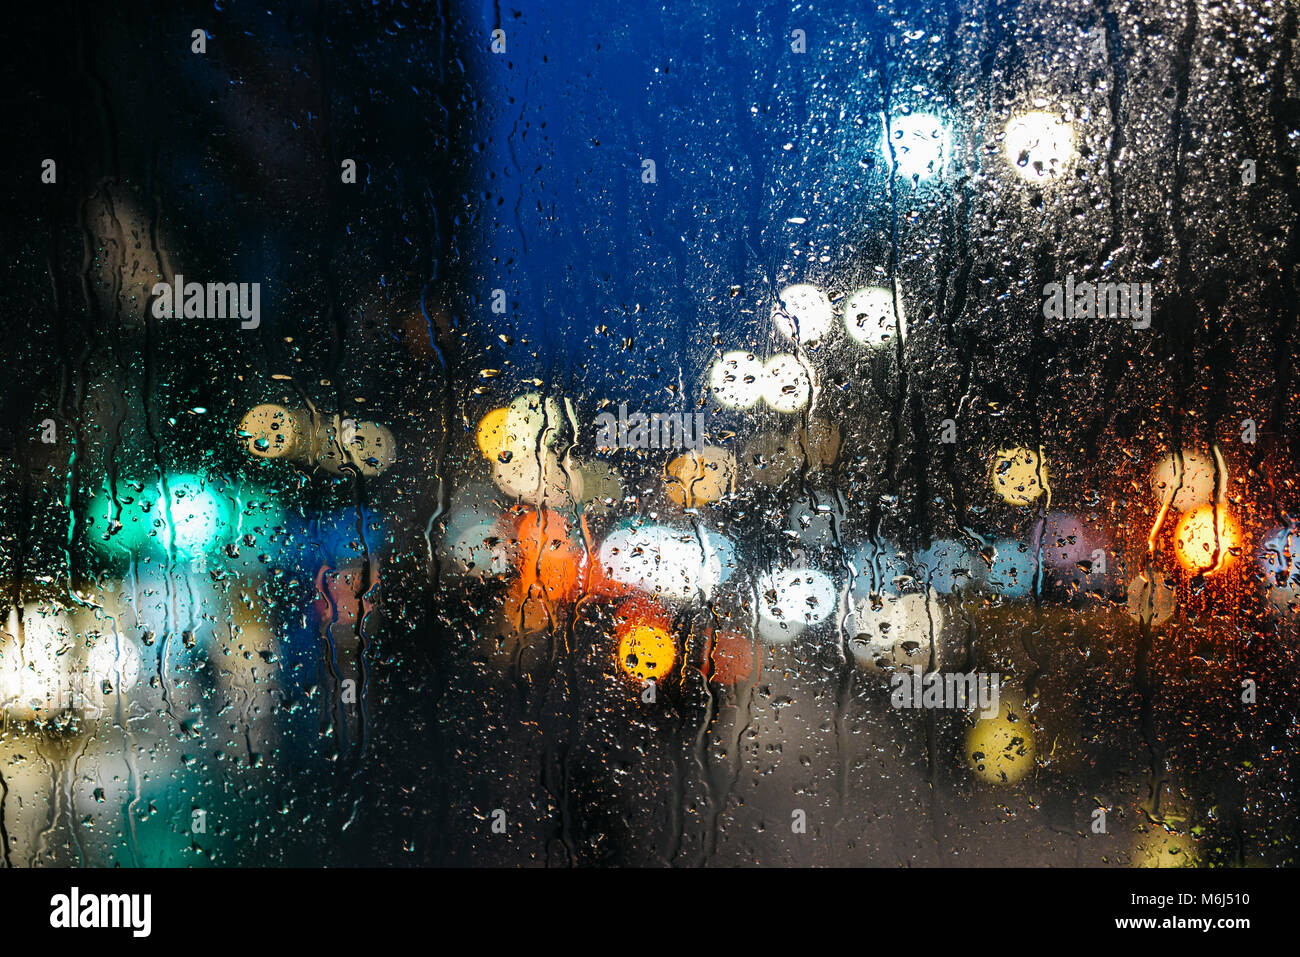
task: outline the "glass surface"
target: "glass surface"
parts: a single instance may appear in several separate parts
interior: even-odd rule
[[[1300,607],[1296,405],[1300,60],[1294,7],[1278,3],[676,3],[646,6],[550,0],[536,4],[102,6],[65,23],[38,9],[15,13],[11,160],[0,479],[0,832],[5,863],[16,865],[849,865],[1294,866]]]

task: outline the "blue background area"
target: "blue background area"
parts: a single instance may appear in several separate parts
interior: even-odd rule
[[[481,306],[486,316],[491,288],[506,289],[511,313],[491,318],[491,326],[516,340],[504,353],[522,376],[537,375],[572,395],[608,384],[618,396],[637,392],[614,382],[626,369],[645,374],[647,387],[681,383],[689,395],[717,353],[733,347],[763,351],[773,293],[788,282],[810,281],[848,292],[846,273],[886,267],[891,223],[890,180],[880,148],[883,107],[927,106],[895,58],[883,90],[875,64],[883,61],[882,35],[862,5],[828,5],[791,14],[788,4],[739,5],[726,11],[687,3],[641,17],[624,4],[541,4],[516,17],[502,6],[507,54],[484,53],[474,69],[484,77],[484,180],[494,185],[477,210],[484,244]],[[641,183],[642,159],[656,161],[657,184]],[[793,30],[806,31],[807,53],[791,51]],[[485,36],[496,22],[490,7],[484,14]],[[592,334],[603,323],[610,335]]]

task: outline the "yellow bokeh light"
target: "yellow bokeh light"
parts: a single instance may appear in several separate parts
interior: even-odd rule
[[[994,457],[991,476],[993,486],[1001,498],[1009,504],[1020,506],[1029,505],[1038,499],[1049,486],[1045,459],[1041,454],[1022,447],[998,450]]]
[[[507,447],[507,422],[509,410],[503,406],[489,412],[481,419],[477,429],[476,439],[479,450],[490,461],[497,461]]]
[[[698,452],[692,451],[676,457],[668,463],[665,472],[665,490],[670,500],[679,507],[691,508],[717,502],[731,489],[735,473],[735,463],[730,453],[723,449],[708,446]]]
[[[1208,575],[1221,572],[1232,564],[1241,545],[1241,530],[1224,508],[1204,505],[1186,514],[1177,527],[1175,534],[1175,551],[1180,564],[1189,571]]]
[[[250,453],[260,458],[269,459],[291,457],[306,451],[307,440],[305,424],[301,415],[281,406],[273,404],[262,404],[251,409],[242,419],[237,432]]]
[[[658,681],[670,673],[676,661],[676,649],[674,640],[667,630],[654,624],[639,624],[625,631],[619,643],[618,658],[620,667],[627,675],[645,681]]]
[[[1199,866],[1199,858],[1195,842],[1190,835],[1176,831],[1169,831],[1157,826],[1148,826],[1136,836],[1131,851],[1131,866],[1143,868],[1178,868]]]
[[[1035,743],[1026,712],[1022,707],[1012,705],[1003,701],[996,717],[979,719],[966,736],[966,755],[968,763],[978,778],[988,783],[1013,784],[1024,778],[1034,765]]]

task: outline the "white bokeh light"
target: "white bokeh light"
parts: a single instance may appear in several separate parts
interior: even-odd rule
[[[766,640],[780,642],[771,635],[792,638],[805,626],[818,624],[834,612],[837,605],[837,596],[833,581],[824,573],[812,568],[790,568],[772,571],[762,576],[757,584],[759,623],[768,626],[759,632]],[[790,629],[781,629],[782,624]]]
[[[1042,184],[1052,181],[1065,172],[1075,155],[1074,132],[1069,123],[1050,113],[1035,111],[1014,116],[1007,124],[1004,144],[1005,156],[1012,167],[1021,178],[1033,184]]]
[[[133,641],[126,637],[110,635],[103,635],[91,650],[86,663],[87,675],[96,691],[102,691],[106,681],[116,692],[126,692],[134,688],[138,680],[141,664],[140,654]]]
[[[843,305],[843,315],[846,332],[855,342],[871,347],[887,345],[897,334],[906,339],[906,324],[900,301],[896,309],[894,293],[886,287],[868,286],[859,289],[850,295]]]
[[[848,648],[857,665],[868,670],[884,670],[896,667],[929,668],[931,649],[931,635],[937,637],[942,628],[944,617],[933,590],[925,593],[910,592],[906,594],[869,597],[858,602],[847,624],[849,633]]]
[[[544,398],[538,393],[527,393],[513,399],[508,407],[506,422],[506,446],[516,455],[534,453],[540,446],[553,447],[565,420],[565,415],[557,398],[550,396]]]
[[[449,547],[441,549],[444,555],[452,560],[461,574],[478,578],[504,574],[508,568],[506,538],[497,521],[484,519],[458,530]]]
[[[34,605],[22,609],[22,641],[19,640],[18,610],[11,607],[6,631],[0,633],[0,710],[10,717],[20,721],[41,720],[55,716],[70,704],[69,691],[74,688],[73,667],[76,640],[75,630],[66,613],[42,610]]]
[[[569,473],[553,450],[544,449],[539,453],[518,455],[505,462],[499,461],[493,463],[493,479],[499,489],[511,497],[531,504],[558,507],[567,505],[569,501],[568,481]]]
[[[706,567],[710,574],[715,576],[719,585],[729,580],[738,567],[738,559],[735,547],[732,542],[720,534],[701,527],[698,532],[706,553]]]
[[[894,173],[907,177],[926,178],[941,175],[949,150],[947,131],[939,118],[931,114],[917,113],[891,118],[887,135],[882,134],[881,150]]]
[[[801,411],[808,405],[812,391],[811,376],[806,366],[796,356],[781,354],[769,359],[764,367],[763,398],[772,409],[780,413],[791,414]]]
[[[713,363],[710,373],[710,392],[718,403],[728,409],[742,410],[751,408],[763,397],[765,374],[763,362],[751,353],[740,351],[727,352]]]
[[[800,342],[815,342],[829,333],[834,324],[834,313],[829,298],[817,287],[807,284],[797,284],[783,288],[772,308],[772,315],[775,325],[789,339]]]
[[[707,599],[727,573],[723,563],[734,563],[734,548],[714,532],[700,537],[692,530],[656,525],[633,525],[614,529],[599,546],[597,558],[605,573],[611,580],[668,601],[688,602],[700,596]]]

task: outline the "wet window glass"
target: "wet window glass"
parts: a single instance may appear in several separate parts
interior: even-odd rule
[[[103,6],[65,21],[39,8],[17,14],[10,158],[0,509],[0,836],[8,866],[548,865],[1279,866],[1296,864],[1300,509],[1296,390],[1300,108],[1296,6],[1282,3],[895,2],[620,5],[544,4]]]

